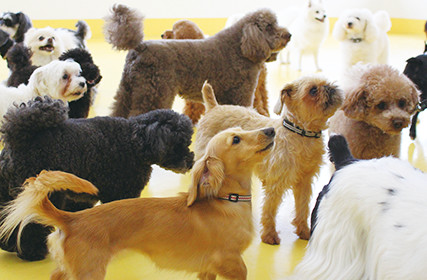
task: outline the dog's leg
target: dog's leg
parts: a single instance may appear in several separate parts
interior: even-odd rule
[[[189,117],[194,125],[197,124],[201,116],[205,111],[205,108],[203,104],[195,102],[189,100],[185,100],[185,105],[183,111],[183,113]]]
[[[319,72],[323,70],[319,67],[318,58],[318,50],[315,50],[313,54],[314,58],[315,68],[316,66],[316,71]]]
[[[276,230],[276,223],[275,221],[278,209],[282,201],[283,192],[280,187],[271,186],[267,186],[264,188],[265,194],[264,203],[263,205],[261,221],[262,225],[262,229],[261,238],[263,242],[272,245],[276,245],[280,244],[280,239]]]
[[[309,214],[309,204],[311,197],[312,192],[311,185],[311,181],[312,176],[306,176],[299,182],[293,187],[293,192],[295,200],[295,217],[292,223],[296,228],[296,233],[301,239],[308,240],[310,236],[310,230],[308,226],[307,221]]]
[[[216,275],[215,274],[207,273],[199,273],[198,275],[198,279],[203,280],[214,280],[216,279]]]
[[[240,254],[236,252],[228,253],[221,252],[217,254],[214,254],[212,262],[209,266],[211,271],[227,279],[243,280],[247,280],[247,269],[245,264]],[[209,273],[205,274],[209,276]],[[210,280],[212,278],[206,278]]]

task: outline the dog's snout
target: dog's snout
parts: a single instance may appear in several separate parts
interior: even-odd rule
[[[351,28],[353,26],[353,22],[348,22],[347,24],[348,28]]]
[[[48,38],[47,42],[51,44],[53,42],[53,38],[51,37],[49,38]]]
[[[80,82],[79,85],[80,87],[84,88],[86,84],[84,83],[86,82]]]
[[[286,40],[290,40],[292,36],[292,34],[287,31],[286,31],[282,33],[282,38]]]
[[[392,124],[395,129],[401,129],[403,126],[403,121],[399,119],[396,119],[392,121]]]
[[[263,129],[263,133],[267,136],[270,137],[274,137],[275,135],[275,131],[273,127],[271,127],[269,128]]]

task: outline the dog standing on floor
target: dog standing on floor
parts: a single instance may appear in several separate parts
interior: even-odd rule
[[[280,52],[279,57],[281,63],[290,63],[290,54],[294,52],[298,54],[298,70],[302,71],[302,57],[307,54],[313,55],[315,67],[317,71],[321,71],[318,60],[320,47],[328,36],[329,32],[329,20],[322,2],[322,0],[309,0],[304,8],[286,10],[281,14],[279,12],[279,22],[288,28],[292,35],[292,40],[287,48]],[[293,17],[288,13],[295,13],[296,16],[292,22],[282,22],[281,18],[285,21]]]
[[[205,155],[195,164],[192,173],[192,182],[188,193],[183,193],[176,197],[164,198],[140,198],[123,200],[100,205],[85,211],[70,213],[59,210],[48,200],[48,194],[53,191],[68,190],[80,193],[97,194],[97,189],[90,183],[71,174],[57,171],[44,171],[36,178],[31,178],[26,181],[23,192],[2,213],[7,217],[0,227],[0,237],[7,239],[17,226],[21,228],[27,223],[33,220],[59,228],[48,237],[50,252],[59,265],[50,278],[55,280],[78,279],[102,280],[105,276],[107,266],[113,255],[124,249],[133,249],[146,254],[160,267],[199,273],[199,279],[215,279],[217,275],[230,279],[246,279],[247,270],[241,255],[251,242],[253,234],[251,203],[251,178],[253,169],[269,152],[273,146],[275,133],[273,127],[252,131],[244,131],[239,128],[233,128],[216,135],[208,144]]]
[[[349,67],[359,62],[368,63],[372,63],[387,64],[389,59],[389,53],[390,45],[387,33],[391,27],[391,21],[387,11],[379,11],[374,14],[368,9],[350,9],[343,12],[339,17],[333,28],[333,37],[340,42],[341,54],[341,59],[343,63],[343,69],[345,70]]]
[[[261,241],[270,244],[280,244],[280,239],[276,229],[276,216],[284,194],[287,190],[292,190],[295,198],[295,217],[292,223],[296,228],[296,234],[303,239],[309,239],[310,231],[307,222],[309,214],[309,204],[312,191],[312,180],[318,173],[323,162],[324,146],[322,131],[327,128],[327,121],[336,111],[342,102],[341,91],[333,84],[318,76],[304,77],[286,85],[283,89],[274,110],[279,115],[283,110],[282,119],[273,119],[262,116],[252,109],[234,105],[218,105],[212,89],[209,84],[205,84],[202,91],[205,105],[207,112],[200,122],[196,133],[195,148],[196,159],[204,154],[207,143],[219,131],[232,127],[239,126],[245,129],[253,129],[271,126],[275,128],[276,134],[276,144],[271,153],[255,169],[255,173],[261,180],[265,195],[261,218],[262,228]]]
[[[427,218],[427,175],[416,169],[407,162],[391,157],[368,160],[357,160],[351,154],[344,137],[334,134],[329,141],[329,150],[331,161],[335,164],[336,170],[329,183],[322,190],[312,214],[312,236],[309,241],[304,258],[296,268],[293,276],[287,279],[304,280],[359,279],[380,280],[425,279],[427,272],[425,264],[427,260],[427,226],[423,223]]]
[[[202,31],[194,22],[187,20],[178,20],[173,26],[172,30],[167,30],[160,36],[164,39],[204,39],[204,35]],[[253,107],[262,115],[269,116],[268,103],[268,95],[266,87],[266,76],[267,72],[266,65],[264,64],[259,74],[258,81],[254,95]],[[205,111],[204,105],[202,103],[196,102],[189,100],[185,100],[185,105],[183,111],[192,121],[195,125],[199,120],[201,116]]]
[[[345,99],[342,108],[330,119],[330,132],[345,135],[351,151],[356,158],[367,159],[392,155],[396,157],[400,156],[401,133],[402,129],[408,126],[418,103],[420,93],[412,81],[393,67],[386,65],[365,65],[359,64],[354,66],[345,73],[342,85],[345,95]]]
[[[130,117],[158,108],[171,108],[176,94],[186,99],[202,102],[200,89],[206,79],[216,88],[218,100],[221,104],[238,104],[244,106],[251,106],[259,74],[264,63],[287,45],[291,35],[286,29],[278,26],[276,17],[272,11],[265,9],[248,14],[231,27],[223,30],[208,38],[199,40],[155,40],[143,41],[142,17],[138,12],[123,5],[115,5],[112,10],[112,14],[105,18],[106,23],[104,27],[106,40],[119,50],[129,50],[121,80],[114,102],[112,116]]]

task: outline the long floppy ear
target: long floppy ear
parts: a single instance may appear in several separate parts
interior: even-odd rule
[[[342,106],[342,109],[347,117],[355,119],[362,119],[365,114],[365,110],[367,107],[368,103],[367,98],[369,94],[369,93],[362,88],[356,88],[349,92],[346,97]]]
[[[212,198],[217,196],[218,192],[222,185],[225,176],[224,171],[224,166],[221,160],[215,157],[205,155],[204,157],[197,161],[193,167],[192,172],[192,181],[190,186],[189,191],[187,202],[187,206],[191,206],[196,200],[206,198]]]
[[[15,41],[18,42],[18,43],[23,41],[25,32],[31,28],[32,26],[31,22],[28,16],[20,12],[17,14],[20,23],[15,35],[14,36]]]
[[[241,41],[241,49],[243,56],[249,59],[255,63],[259,63],[264,61],[270,56],[271,50],[263,34],[259,28],[256,24],[251,23],[244,26],[243,31],[243,35]]]
[[[31,74],[28,85],[36,94],[40,96],[47,95],[49,94],[49,88],[47,84],[43,74],[39,67]]]
[[[278,100],[277,101],[273,109],[274,113],[278,115],[280,115],[284,105],[285,99],[286,98],[291,96],[292,92],[294,89],[294,85],[291,83],[287,84],[286,84],[284,88],[282,90]]]
[[[365,33],[365,40],[370,43],[376,40],[378,36],[379,32],[378,28],[375,23],[374,20],[373,15],[372,17],[371,15],[366,18]]]

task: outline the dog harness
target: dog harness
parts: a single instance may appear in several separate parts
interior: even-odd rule
[[[233,202],[251,202],[251,195],[241,195],[232,193],[227,196],[218,197],[218,199],[225,200]]]
[[[283,122],[283,126],[289,130],[302,136],[312,138],[320,138],[322,133],[320,130],[319,132],[307,131],[297,126],[288,120],[284,118]]]

